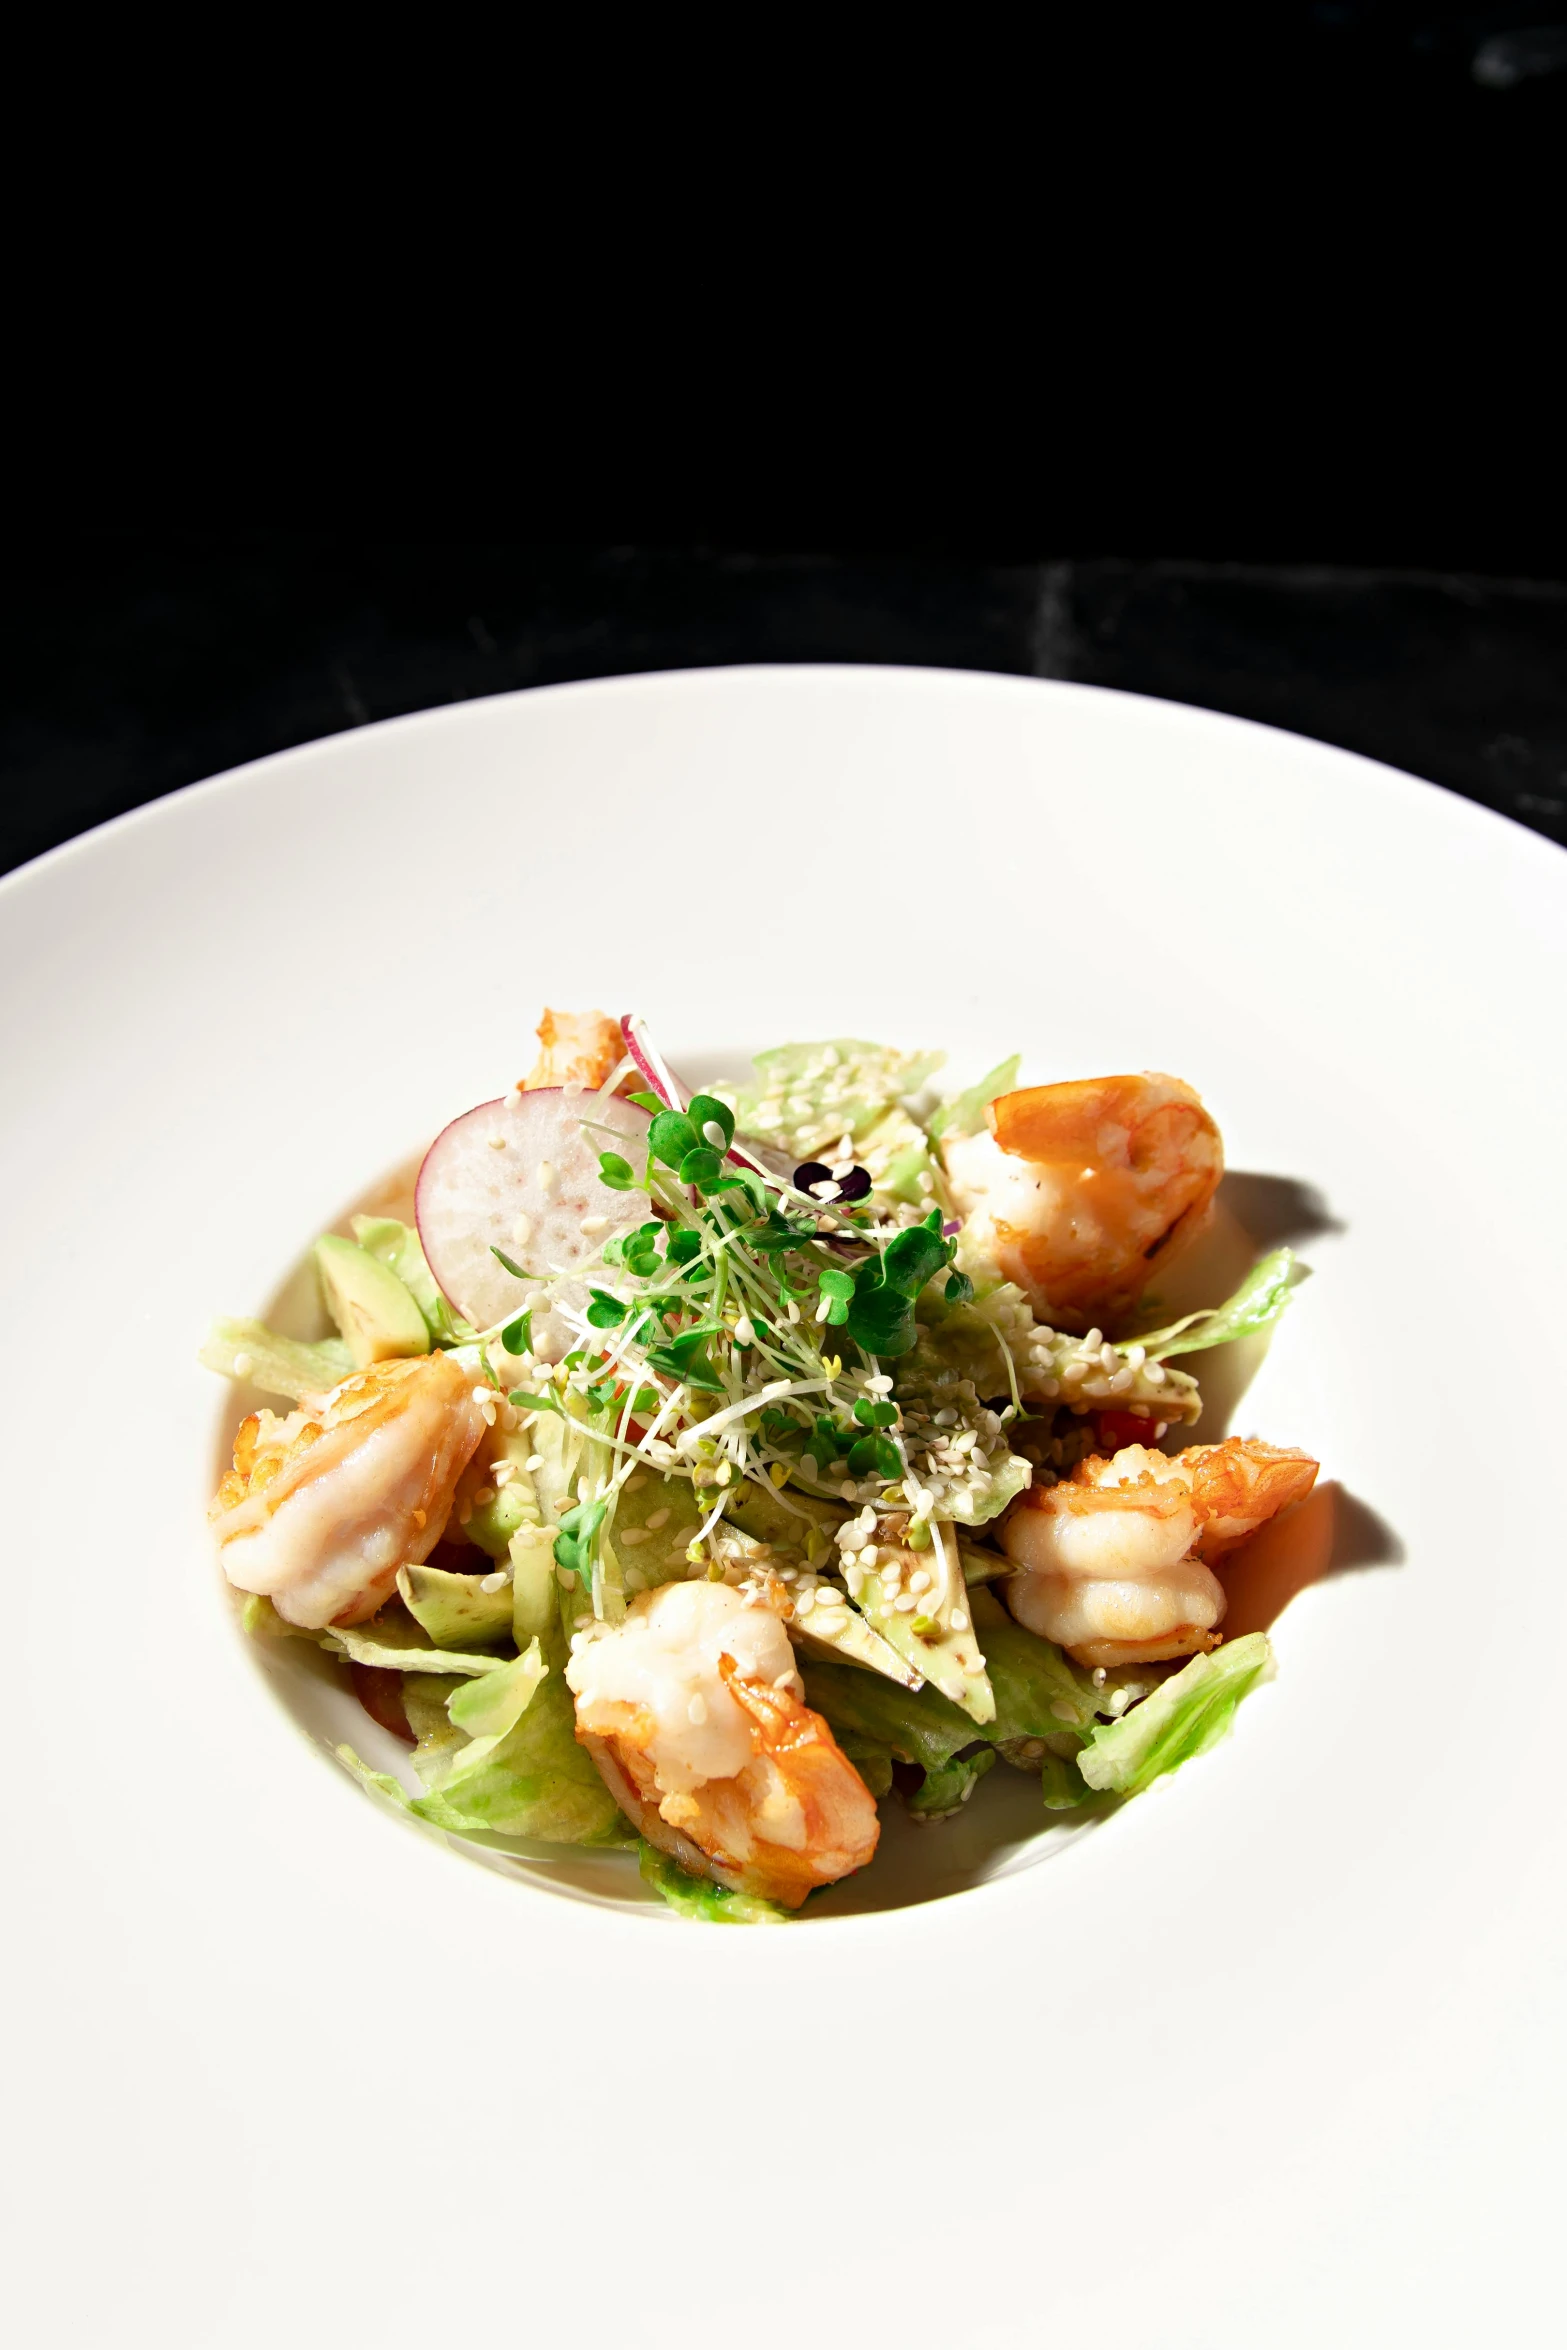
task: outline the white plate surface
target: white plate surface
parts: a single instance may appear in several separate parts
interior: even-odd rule
[[[1038,2342],[1133,2332],[1165,2349],[1500,2339],[1554,2306],[1564,2062],[1559,1333],[1564,1325],[1562,1044],[1567,872],[1559,853],[1501,820],[1370,763],[1243,723],[1104,692],[968,675],[794,668],[653,677],[479,702],[335,738],[165,801],[48,857],[0,889],[5,1144],[7,1801],[5,2310],[28,2345],[464,2342]],[[780,1037],[850,1032],[944,1046],[961,1077],[1022,1046],[1034,1079],[1148,1065],[1187,1075],[1218,1114],[1255,1229],[1319,1194],[1306,1287],[1240,1407],[1239,1425],[1314,1449],[1339,1491],[1336,1565],[1276,1625],[1280,1669],[1222,1749],[1056,1855],[940,1901],[756,1932],[682,1929],[661,1913],[513,1882],[384,1815],[325,1759],[237,1642],[202,1525],[226,1399],[193,1359],[211,1314],[260,1310],[305,1241],[452,1114],[520,1073],[543,1000],[643,1009],[675,1063],[711,1076]]]

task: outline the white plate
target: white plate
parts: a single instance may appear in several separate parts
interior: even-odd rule
[[[40,861],[0,891],[6,1146],[8,1737],[5,1998],[11,2032],[5,2306],[28,2345],[426,2341],[875,2342],[915,2332],[973,2345],[1120,2333],[1186,2346],[1502,2339],[1554,2285],[1563,1937],[1561,1436],[1564,874],[1559,852],[1488,814],[1366,762],[1253,726],[1103,692],[969,675],[787,669],[654,677],[484,701],[335,738],[163,802]],[[942,1901],[760,1932],[683,1929],[659,1913],[518,1884],[383,1816],[301,1733],[236,1640],[201,1521],[226,1401],[193,1359],[209,1315],[260,1309],[305,1240],[451,1114],[520,1072],[543,999],[644,1009],[675,1062],[708,1074],[784,1034],[860,1033],[946,1047],[959,1074],[1022,1046],[1032,1076],[1173,1067],[1215,1107],[1254,1231],[1305,1218],[1314,1270],[1241,1408],[1241,1424],[1314,1449],[1342,1491],[1337,1562],[1278,1621],[1279,1680],[1247,1703],[1231,1742],[1058,1855]]]

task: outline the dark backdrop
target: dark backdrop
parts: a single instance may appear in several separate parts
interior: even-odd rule
[[[9,436],[0,553],[0,863],[10,866],[128,807],[224,768],[342,728],[463,697],[630,670],[756,660],[927,663],[1076,679],[1237,712],[1389,760],[1567,841],[1567,582],[1559,361],[1567,8],[1461,9],[1421,0],[1287,0],[1272,10],[1179,9],[1104,21],[1087,49],[1054,12],[969,47],[904,38],[860,60],[804,39],[775,45],[780,123],[765,122],[734,59],[718,103],[665,90],[553,78],[569,154],[540,162],[545,109],[494,146],[504,186],[411,173],[405,153],[366,165],[350,211],[284,212],[299,173],[239,171],[260,199],[247,225],[228,174],[175,169],[154,222],[142,200],[152,146],[115,174],[68,258],[33,256],[85,340],[18,333],[10,386],[34,392],[34,421]],[[279,289],[325,288],[330,332],[290,311]],[[549,271],[592,299],[569,320]]]

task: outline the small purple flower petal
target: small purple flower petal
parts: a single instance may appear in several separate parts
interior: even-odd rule
[[[944,1238],[950,1238],[958,1234],[961,1229],[961,1222],[957,1220],[946,1220],[942,1226],[942,1234]]]

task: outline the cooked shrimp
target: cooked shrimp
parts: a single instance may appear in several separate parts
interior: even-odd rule
[[[541,1048],[540,1055],[521,1086],[525,1092],[559,1087],[572,1082],[596,1089],[602,1086],[626,1050],[619,1024],[597,1010],[584,1013],[561,1012],[546,1008],[536,1031]]]
[[[643,1834],[693,1872],[795,1908],[815,1886],[832,1882],[871,1860],[880,1828],[874,1801],[822,1718],[807,1708],[784,1624],[765,1606],[748,1606],[724,1584],[680,1582],[643,1594],[619,1627],[601,1632],[577,1649],[565,1671],[576,1698],[577,1736],[591,1752],[608,1787]]]
[[[1137,1445],[1080,1462],[1069,1481],[1023,1492],[1000,1528],[1001,1547],[1020,1569],[1007,1580],[1006,1598],[1014,1618],[1090,1666],[1156,1661],[1214,1647],[1227,1600],[1212,1564],[1312,1486],[1319,1466],[1311,1457],[1246,1438],[1165,1455]]]
[[[947,1139],[941,1149],[956,1212],[967,1221],[970,1241],[1028,1294],[1040,1316],[1059,1328],[1082,1331],[1092,1323],[1113,1323],[1134,1305],[1155,1268],[1201,1226],[1223,1170],[1220,1133],[1194,1090],[1177,1078],[1146,1072],[1023,1089],[1001,1096],[988,1109],[988,1132]]]
[[[233,1469],[224,1476],[210,1510],[227,1579],[238,1589],[270,1595],[280,1615],[307,1629],[363,1621],[390,1597],[400,1565],[423,1563],[443,1534],[458,1478],[486,1429],[471,1378],[449,1354],[381,1362],[348,1378],[320,1402],[281,1419],[264,1409],[243,1422],[236,1436]]]

